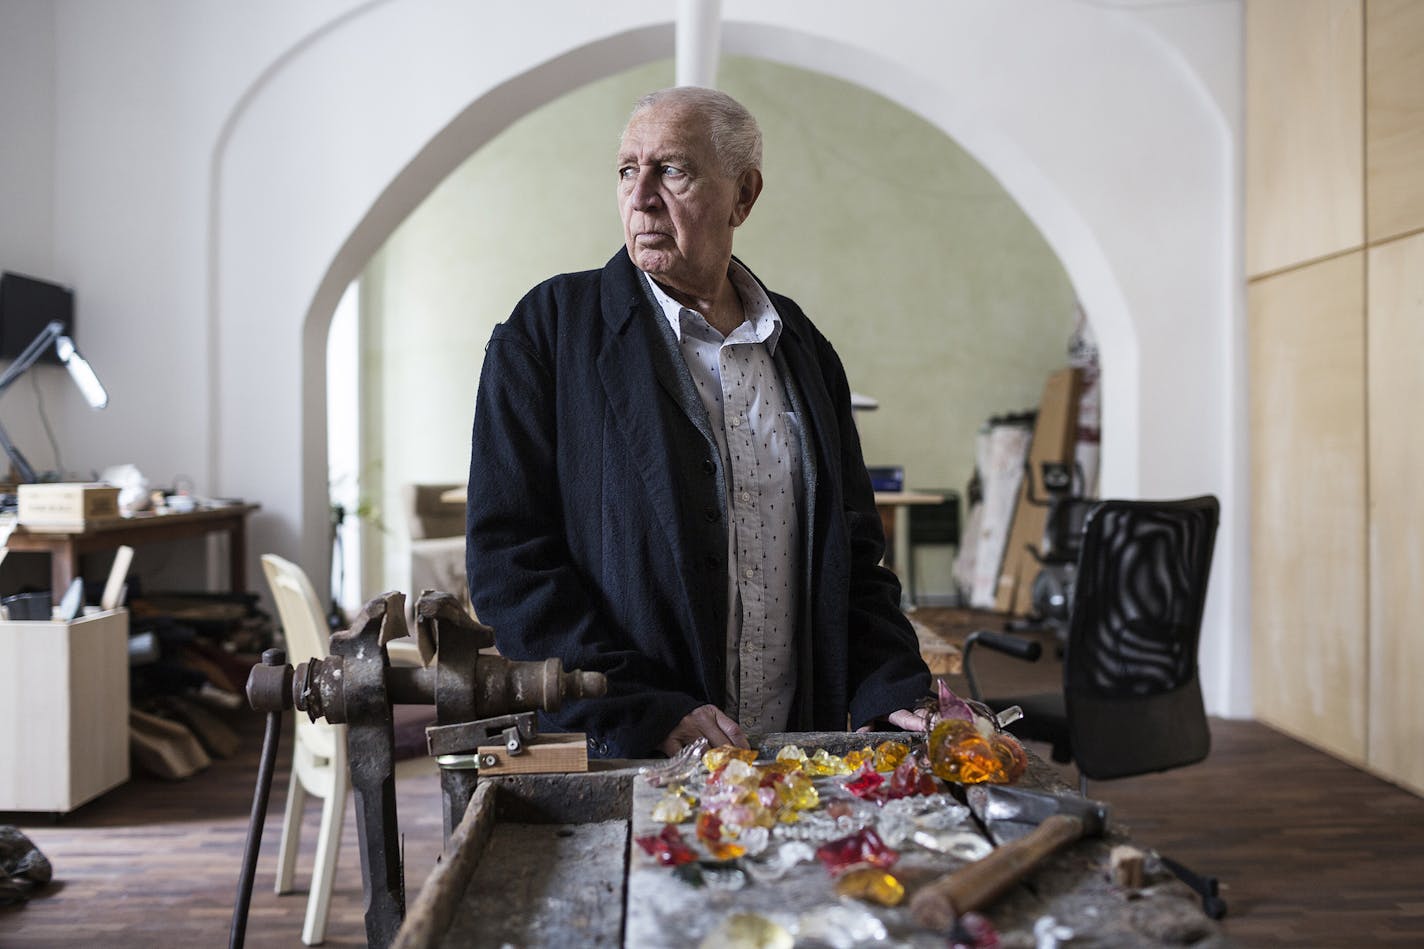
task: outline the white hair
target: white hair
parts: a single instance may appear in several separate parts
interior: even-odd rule
[[[760,169],[762,158],[762,135],[755,117],[735,99],[721,91],[697,86],[679,86],[651,92],[639,99],[632,110],[629,121],[645,110],[659,104],[668,103],[695,109],[707,120],[712,146],[724,173],[734,179],[749,169]]]

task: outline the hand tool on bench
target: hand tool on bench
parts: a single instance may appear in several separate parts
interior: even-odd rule
[[[1083,838],[1101,836],[1107,821],[1107,805],[1074,795],[1057,795],[1005,785],[973,785],[966,792],[970,807],[998,846],[989,855],[950,873],[920,889],[911,900],[910,909],[917,922],[933,929],[948,930],[962,914],[989,906],[1054,853]]]

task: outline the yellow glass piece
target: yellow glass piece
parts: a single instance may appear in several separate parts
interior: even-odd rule
[[[777,761],[789,761],[804,762],[808,759],[805,751],[796,745],[786,745],[777,753]]]
[[[814,809],[820,802],[819,793],[810,779],[803,774],[795,774],[788,777],[784,783],[785,791],[785,800],[793,809],[801,811]]]
[[[735,859],[744,855],[746,851],[742,845],[721,841],[710,842],[704,841],[714,859],[721,860],[728,860]]]
[[[654,804],[651,815],[653,820],[667,824],[679,824],[688,820],[691,816],[696,799],[682,789],[677,789],[665,794]]]
[[[803,771],[807,774],[814,777],[821,777],[848,774],[851,770],[843,758],[830,754],[824,749],[818,749],[806,762],[803,766]]]
[[[785,775],[800,772],[802,767],[802,761],[789,758],[781,758],[763,765],[757,766],[764,775]]]
[[[875,756],[874,751],[868,746],[858,750],[853,750],[844,756],[844,760],[852,772],[857,771],[868,761],[873,761]]]
[[[931,769],[940,779],[964,783],[1007,783],[1012,779],[1005,762],[972,722],[960,719],[946,719],[938,723],[930,733],[928,748]]]
[[[723,920],[700,942],[699,949],[792,949],[795,941],[790,931],[768,917],[752,913],[737,913]]]
[[[735,760],[750,763],[755,761],[757,756],[755,750],[738,748],[734,746],[719,746],[706,752],[703,757],[703,766],[710,772],[714,772],[723,767],[730,761]]]
[[[898,741],[885,741],[876,747],[874,754],[874,769],[879,772],[891,772],[908,757],[910,750],[908,745]]]
[[[836,891],[838,895],[870,901],[886,907],[896,906],[903,900],[905,893],[903,884],[893,875],[876,867],[861,867],[847,872],[836,881]]]

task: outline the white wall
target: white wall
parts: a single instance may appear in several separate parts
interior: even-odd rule
[[[389,231],[458,161],[530,108],[588,80],[665,55],[672,45],[671,4],[657,3],[503,5],[492,19],[484,5],[414,0],[357,3],[60,2],[54,18],[54,148],[53,191],[54,265],[107,309],[83,343],[114,389],[114,407],[101,424],[69,411],[64,437],[94,465],[129,459],[161,476],[186,471],[213,493],[244,494],[265,504],[251,549],[293,553],[312,568],[325,561],[322,360],[326,323],[341,291]],[[1233,715],[1249,712],[1239,331],[1236,73],[1240,26],[1235,2],[1139,13],[1067,0],[902,2],[888,15],[868,16],[862,3],[725,3],[724,53],[759,56],[857,81],[919,113],[965,146],[1016,196],[1063,261],[1104,345],[1104,488],[1118,494],[1218,493],[1226,511],[1201,658],[1210,707]],[[3,114],[16,112],[15,91],[5,88]],[[5,27],[26,16],[1,7]]]

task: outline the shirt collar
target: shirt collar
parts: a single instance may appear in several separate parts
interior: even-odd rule
[[[765,291],[745,267],[733,258],[729,266],[728,275],[742,302],[745,321],[751,324],[751,338],[766,345],[768,352],[773,355],[782,330],[782,322]],[[702,315],[671,298],[656,281],[644,274],[653,294],[677,340],[682,341],[684,316],[706,322]],[[733,336],[741,335],[738,331],[734,331]],[[749,341],[743,335],[740,341]]]

